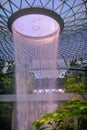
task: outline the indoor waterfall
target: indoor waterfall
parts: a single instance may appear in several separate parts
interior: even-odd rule
[[[46,22],[48,19],[48,23],[44,22],[46,23],[46,27],[49,23],[49,19],[51,20],[50,24],[51,30],[50,28],[47,34],[47,30],[49,27],[45,30],[46,34],[43,32],[43,28],[46,28],[44,27],[41,28],[42,24],[41,26],[37,25],[37,21],[39,20],[36,20],[36,24],[34,21],[34,24],[32,28],[32,33],[30,29],[29,35],[24,35],[20,30],[19,25],[17,26],[18,23],[22,24],[18,21],[15,21],[13,24],[13,30],[14,42],[15,56],[16,74],[15,72],[16,82],[16,94],[17,92],[16,100],[17,98],[16,105],[16,109],[15,122],[13,128],[13,130],[34,130],[34,129],[31,124],[32,124],[33,121],[39,118],[39,116],[48,112],[51,112],[56,109],[58,104],[54,102],[54,104],[50,99],[44,102],[42,97],[41,99],[42,95],[44,98],[45,94],[52,94],[54,89],[55,91],[56,89],[56,84],[55,82],[58,75],[57,68],[57,52],[58,44],[59,30],[60,32],[59,26],[57,22],[51,18],[47,16],[42,16],[45,17],[46,17]],[[37,16],[39,15],[33,17],[35,18],[36,17],[41,18],[41,16]],[[37,99],[37,95],[39,95],[39,98],[37,102]],[[28,98],[28,94],[29,95],[31,96],[29,100]],[[27,29],[26,29],[22,31],[27,31]],[[24,27],[25,29],[25,25],[23,25]],[[22,27],[21,31],[23,29]],[[42,31],[39,31],[41,30],[42,28]],[[15,125],[16,122],[16,127]]]

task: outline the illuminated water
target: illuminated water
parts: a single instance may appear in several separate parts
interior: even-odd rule
[[[14,118],[13,126],[13,130],[34,130],[34,129],[31,124],[32,124],[33,121],[39,118],[39,116],[48,112],[54,111],[57,107],[57,103],[47,99],[47,101],[43,101],[43,98],[37,101],[36,101],[32,100],[33,98],[36,100],[37,98],[37,94],[44,94],[43,96],[44,98],[45,94],[49,94],[57,92],[56,85],[55,81],[58,75],[57,68],[57,56],[58,38],[59,32],[57,31],[50,36],[45,37],[41,38],[35,38],[22,35],[14,30],[13,28],[13,30],[15,54],[16,74],[15,72],[16,82],[16,87],[17,99]],[[29,94],[31,96],[29,100],[26,98],[28,98],[27,95]],[[32,95],[33,93],[33,97]]]

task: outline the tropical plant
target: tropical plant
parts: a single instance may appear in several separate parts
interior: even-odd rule
[[[65,78],[65,92],[68,93],[78,93],[82,95],[87,93],[87,70],[85,67],[85,71],[70,70],[66,71]],[[73,67],[77,67],[81,66],[82,62],[82,59],[79,63],[79,65],[76,59],[74,62],[74,60],[70,62],[70,66],[72,67],[75,66]]]
[[[13,83],[14,79],[14,76],[13,71],[14,67],[13,62],[6,62],[0,61],[0,94],[12,94],[14,91],[14,86],[13,88],[14,85],[14,81]]]
[[[14,93],[14,89],[13,85],[14,87],[14,81],[13,83],[14,77],[14,73],[13,75],[14,68],[14,64],[15,63],[11,62],[0,61],[0,95],[5,94],[10,94]],[[11,103],[4,102],[0,102],[0,129],[3,130],[8,129],[6,130],[11,130],[11,122],[12,112],[12,108],[13,104]]]
[[[82,129],[87,130],[87,124],[86,126],[87,118],[87,101],[85,100],[74,99],[69,101],[68,101],[63,104],[60,109],[57,110],[51,113],[43,115],[40,119],[34,122],[33,123],[33,124],[36,128],[36,130],[80,130]]]
[[[74,98],[68,101],[64,102],[64,104],[62,104],[62,106],[55,111],[51,113],[47,113],[47,114],[41,116],[40,119],[37,120],[32,123],[36,128],[36,130],[87,130],[87,100],[83,99],[84,100]],[[74,70],[70,70],[66,72],[65,77],[65,92],[68,93],[78,93],[82,95],[86,93],[87,93],[87,71],[85,72],[79,71],[81,72]],[[82,58],[78,64],[77,60],[73,60],[70,62],[70,66],[73,67],[79,67],[82,63]]]
[[[13,104],[11,103],[2,102],[1,104],[0,102],[0,130],[6,130],[4,129],[11,130],[11,122],[12,118],[11,120],[12,114],[12,110]]]

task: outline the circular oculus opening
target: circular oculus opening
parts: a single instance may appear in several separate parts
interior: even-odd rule
[[[13,22],[12,26],[12,30],[14,29],[21,34],[26,35],[24,36],[35,37],[44,37],[49,36],[53,34],[58,31],[59,33],[60,31],[60,27],[57,21],[54,19],[48,16],[40,14],[28,14],[30,15],[25,15],[18,18]]]
[[[24,35],[32,37],[42,37],[51,35],[57,31],[61,32],[62,31],[64,27],[64,23],[62,18],[55,12],[46,8],[38,7],[32,7],[30,8],[24,8],[20,10],[19,10],[11,15],[8,20],[7,25],[8,23],[8,27],[11,32],[13,32],[12,28],[13,29],[16,29],[14,30]]]

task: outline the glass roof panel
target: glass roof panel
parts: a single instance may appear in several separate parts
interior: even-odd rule
[[[84,60],[87,59],[87,20],[87,0],[0,0],[0,39],[0,58],[4,60],[14,60],[13,49],[13,40],[12,35],[8,28],[7,23],[7,22],[9,18],[12,14],[20,9],[31,7],[35,7],[39,6],[43,8],[49,8],[59,14],[62,18],[64,22],[64,29],[61,34],[60,39],[60,43],[58,51],[58,57],[62,57],[62,60],[68,62],[71,60],[77,58],[78,60],[81,56]],[[59,63],[59,65],[62,65],[64,63]],[[9,34],[9,38],[8,36]]]

